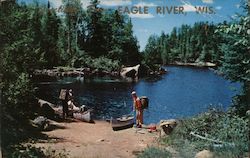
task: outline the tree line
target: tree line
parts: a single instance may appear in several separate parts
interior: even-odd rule
[[[204,22],[196,22],[193,26],[187,25],[183,25],[179,28],[175,27],[172,30],[169,34],[162,32],[160,36],[155,35],[151,35],[149,38],[145,48],[144,55],[146,62],[153,61],[154,63],[158,63],[166,65],[166,64],[173,63],[177,61],[182,62],[208,62],[218,63],[221,58],[222,54],[221,50],[219,49],[218,42],[222,40],[222,37],[219,35],[214,33],[218,25],[212,23]],[[226,22],[222,23],[227,26]]]
[[[83,9],[80,0],[63,0],[62,9],[63,12],[58,13],[55,9],[51,7],[50,2],[46,5],[42,5],[37,2],[31,5],[22,4],[18,4],[14,1],[5,1],[2,3],[1,14],[1,20],[2,24],[1,35],[2,44],[1,47],[5,55],[3,56],[8,61],[12,61],[11,55],[17,56],[15,55],[29,56],[29,58],[18,58],[24,61],[16,61],[26,63],[26,67],[35,68],[49,68],[60,65],[63,66],[85,66],[89,64],[89,60],[101,57],[110,58],[108,59],[117,60],[120,64],[129,65],[138,63],[140,58],[138,42],[135,36],[133,35],[131,19],[114,10],[100,8],[98,0],[91,0],[91,2],[87,9]]]

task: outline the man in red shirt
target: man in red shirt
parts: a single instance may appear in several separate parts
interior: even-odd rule
[[[143,123],[143,111],[141,102],[139,97],[137,97],[136,93],[134,90],[131,94],[133,99],[133,110],[136,110],[136,125],[137,127],[141,127]]]

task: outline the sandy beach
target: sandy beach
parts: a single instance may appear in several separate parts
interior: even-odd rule
[[[63,152],[67,154],[70,158],[98,158],[96,157],[109,158],[114,157],[119,158],[134,157],[144,149],[148,146],[156,145],[157,141],[156,140],[159,134],[158,132],[150,133],[145,129],[132,128],[119,131],[113,131],[109,122],[103,121],[95,121],[95,123],[75,122],[59,122],[51,121],[52,126],[56,128],[49,131],[42,132],[47,135],[48,135],[49,139],[48,140],[35,143],[35,146],[44,148],[44,150],[54,150],[57,152]]]

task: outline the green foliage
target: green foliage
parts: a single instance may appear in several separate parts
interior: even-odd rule
[[[161,55],[160,48],[158,42],[158,37],[155,35],[153,35],[149,37],[148,42],[148,43],[145,48],[144,55],[146,63],[150,63],[154,64],[157,63],[161,63]]]
[[[64,148],[62,152],[56,152],[58,151],[51,149],[53,148],[48,147],[50,148],[46,149],[47,150],[43,153],[47,156],[45,157],[52,158],[68,158],[69,157],[68,154],[67,154],[65,149]]]
[[[180,122],[171,135],[164,140],[165,143],[170,144],[176,147],[182,156],[187,155],[184,157],[194,157],[195,153],[201,150],[206,149],[212,150],[217,155],[221,155],[224,157],[235,157],[244,155],[248,150],[248,144],[249,140],[248,135],[248,124],[249,120],[241,118],[242,117],[237,116],[233,113],[223,113],[217,110],[211,110],[196,117],[188,119],[180,121]],[[217,144],[220,147],[216,147],[216,143],[211,141],[205,140],[192,136],[189,132],[193,132],[200,135],[210,139],[217,140],[225,143],[218,143]]]
[[[31,13],[26,6],[19,7],[14,4],[10,4],[6,10],[1,10],[0,22],[4,29],[1,29],[0,33],[2,41],[0,49],[1,53],[0,64],[0,69],[3,76],[2,91],[3,89],[3,110],[6,112],[10,112],[15,115],[19,115],[24,116],[29,106],[30,101],[33,96],[33,89],[29,79],[29,73],[32,68],[36,68],[39,64],[40,59],[39,54],[39,49],[34,44],[34,34],[33,29],[29,27]]]
[[[131,20],[126,16],[121,15],[118,11],[112,10],[106,10],[99,7],[98,2],[93,0],[87,10],[84,10],[81,6],[81,2],[77,0],[68,1],[64,0],[62,5],[65,16],[60,17],[56,13],[55,9],[48,7],[51,5],[43,6],[37,2],[28,6],[24,4],[20,5],[10,2],[4,2],[0,11],[1,28],[0,33],[2,41],[0,45],[1,57],[1,61],[5,68],[11,71],[31,71],[37,68],[51,68],[58,65],[67,66],[72,66],[79,61],[77,58],[87,55],[91,58],[97,58],[102,57],[118,60],[121,64],[130,65],[134,65],[140,63],[140,57],[137,39],[133,35],[132,27],[133,27]],[[12,64],[17,65],[13,70]]]
[[[219,121],[217,126],[220,127],[221,127],[219,131],[220,132],[213,132],[214,137],[215,137],[220,140],[229,142],[233,142],[235,146],[224,146],[221,148],[216,149],[216,153],[217,152],[222,155],[223,155],[226,153],[229,155],[242,155],[249,150],[248,145],[249,139],[247,134],[249,130],[248,129],[248,124],[249,120],[244,119],[237,116],[231,115],[226,115]]]
[[[138,155],[138,158],[171,158],[172,156],[170,152],[166,150],[157,148],[155,147],[149,147],[145,149],[142,154]]]
[[[98,58],[103,56],[110,59],[119,60],[122,64],[129,65],[134,65],[139,63],[140,59],[139,48],[137,44],[137,39],[133,35],[132,27],[133,27],[131,20],[126,16],[121,15],[118,11],[112,10],[107,10],[99,6],[99,0],[92,0],[90,5],[85,11],[83,8],[79,8],[80,4],[80,0],[66,1],[67,0],[63,1],[64,11],[66,17],[61,19],[61,24],[59,27],[59,37],[57,45],[59,47],[61,60],[61,64],[66,65],[72,66],[78,60],[77,57],[81,57],[87,55],[92,58]],[[69,12],[67,11],[72,8],[76,8],[74,12]]]
[[[160,36],[153,35],[149,37],[148,42],[145,48],[144,55],[144,59],[148,64],[148,62],[165,64],[170,63],[177,61],[186,62],[193,62],[198,61],[209,62],[207,61],[218,63],[221,57],[221,53],[218,48],[217,42],[221,40],[220,36],[213,33],[216,27],[214,24],[210,24],[202,22],[198,23],[195,23],[192,27],[187,25],[183,25],[179,28],[173,28],[172,32],[169,34],[162,33]]]
[[[90,67],[101,70],[111,71],[119,69],[119,61],[114,61],[114,60],[103,57],[98,57],[100,58],[97,58],[91,61],[93,62],[89,63],[90,65]]]
[[[98,6],[99,3],[101,3],[97,0],[91,0],[91,5],[92,6],[88,7],[87,13],[89,17],[89,20],[87,25],[88,33],[89,34],[88,37],[87,42],[88,40],[88,50],[91,54],[93,57],[97,57],[101,56],[104,51],[105,53],[104,41],[104,37],[105,31],[104,33],[104,28],[102,28],[102,19],[103,9]]]
[[[102,56],[98,58],[91,58],[90,56],[83,53],[79,58],[73,58],[72,63],[73,66],[78,67],[87,67],[93,69],[104,70],[109,72],[114,71],[116,71],[120,69],[120,62],[117,60],[115,60]]]
[[[21,147],[16,148],[14,152],[10,153],[9,157],[16,158],[24,158],[22,157],[29,158],[33,158],[46,157],[43,152],[41,148],[37,148],[31,146],[25,147],[19,148]]]
[[[57,44],[59,36],[58,34],[60,22],[60,20],[57,16],[55,10],[53,9],[46,8],[43,14],[43,16],[41,20],[41,26],[42,38],[39,40],[35,40],[40,43],[40,47],[44,61],[43,66],[46,67],[51,68],[54,66],[58,65],[58,64],[60,61],[58,49]]]
[[[14,4],[9,6],[10,12],[1,9],[1,15],[0,17],[2,28],[0,32],[1,38],[2,40],[0,49],[2,53],[3,51],[2,57],[3,63],[5,67],[9,67],[10,65],[15,64],[18,71],[25,71],[29,69],[33,69],[43,67],[50,67],[55,65],[58,58],[57,50],[56,45],[58,37],[58,29],[59,21],[56,14],[54,10],[48,10],[48,8],[41,6],[37,4],[28,6],[24,5],[19,6]]]
[[[2,134],[3,151],[8,150],[10,144],[22,141],[25,132],[23,132],[21,126],[28,127],[27,118],[33,116],[35,112],[30,110],[34,103],[34,92],[29,73],[35,68],[39,68],[41,63],[41,54],[39,44],[35,40],[38,36],[39,32],[36,32],[39,25],[33,21],[39,16],[33,15],[39,12],[34,12],[34,8],[25,6],[26,5],[19,6],[12,1],[0,2],[1,3],[5,3],[0,5],[0,25],[1,23],[0,36],[1,41],[0,48],[0,72],[2,76],[1,80],[2,98],[1,106],[2,114],[1,112],[2,127],[1,136]]]
[[[23,107],[28,101],[30,101],[32,97],[33,99],[33,92],[34,92],[27,74],[23,73],[21,73],[16,80],[14,79],[15,82],[11,82],[10,84],[6,84],[3,89],[4,91],[3,96],[4,100],[7,105],[5,105],[10,107],[8,108],[14,108],[18,113],[18,110],[16,109],[22,110],[20,109],[26,110],[28,110]]]
[[[223,63],[221,69],[225,74],[226,75],[224,76],[233,81],[248,82],[250,82],[250,74],[249,69],[250,65],[249,42],[250,44],[249,37],[250,33],[248,29],[250,22],[250,18],[247,16],[241,16],[243,17],[239,17],[239,22],[237,22],[227,25],[220,25],[217,30],[216,32],[220,34],[224,37],[224,42],[222,42],[220,48],[224,54]]]
[[[250,40],[250,36],[249,27],[250,23],[249,12],[248,7],[249,9],[248,3],[244,1],[245,2],[244,6],[246,6],[245,12],[247,12],[246,15],[239,15],[237,19],[233,23],[229,24],[219,25],[216,31],[216,33],[221,35],[224,40],[220,44],[220,50],[223,52],[224,56],[222,60],[222,65],[220,69],[224,74],[226,78],[232,81],[236,82],[240,82],[243,84],[243,88],[242,94],[238,95],[234,100],[234,105],[236,108],[239,115],[244,116],[249,109],[250,97],[250,70],[249,72],[250,64],[250,46],[249,48]]]
[[[61,53],[60,53],[62,60],[62,64],[69,64],[69,62],[76,54],[79,48],[80,48],[79,43],[79,39],[77,39],[81,36],[80,32],[81,33],[85,32],[84,24],[85,16],[85,12],[81,6],[82,6],[80,0],[73,0],[69,1],[67,0],[63,0],[63,11],[65,15],[61,20],[62,24],[59,26],[60,34],[59,32],[58,46]]]

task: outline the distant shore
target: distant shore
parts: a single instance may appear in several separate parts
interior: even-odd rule
[[[210,62],[197,62],[191,63],[177,62],[178,61],[168,64],[170,65],[185,66],[202,67],[216,67],[218,66],[214,63]]]

